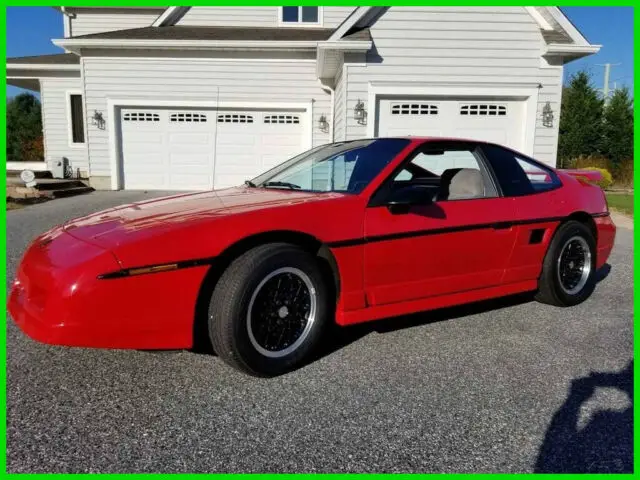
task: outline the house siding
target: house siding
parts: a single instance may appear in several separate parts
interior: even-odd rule
[[[334,100],[335,104],[334,111],[334,141],[344,141],[346,134],[345,108],[346,106],[346,78],[343,74],[344,67],[341,61],[335,79],[335,91]]]
[[[349,55],[345,57],[347,94],[346,111],[351,112],[358,100],[367,103],[369,82],[427,83],[432,82],[444,83],[451,82],[541,83],[533,154],[542,161],[555,166],[558,131],[557,118],[553,128],[543,127],[540,121],[543,107],[548,100],[554,112],[559,112],[562,76],[562,66],[552,67],[546,66],[541,58],[543,42],[539,27],[524,7],[391,7],[370,27],[375,49],[365,55]],[[367,128],[346,115],[346,139],[364,138]],[[366,105],[370,115],[369,121],[374,121],[372,106]]]
[[[192,7],[177,24],[181,25],[202,26],[219,26],[274,27],[279,25],[280,7],[253,7]],[[323,7],[323,28],[336,28],[356,7]]]
[[[84,57],[84,73],[87,111],[101,110],[109,126],[107,99],[185,100],[233,102],[246,103],[249,108],[252,103],[273,102],[275,108],[280,103],[313,102],[313,146],[329,142],[328,133],[321,132],[317,125],[321,115],[330,115],[330,95],[321,89],[315,75],[315,61],[281,61],[260,62],[248,59],[229,60],[176,58],[118,58],[96,57]],[[110,176],[109,139],[108,131],[89,126],[88,134],[90,147],[91,176]]]
[[[125,9],[121,10],[113,9],[101,9],[97,8],[85,9],[78,9],[66,8],[69,13],[75,14],[75,18],[70,18],[70,36],[77,36],[111,31],[144,27],[151,25],[165,9]]]
[[[70,147],[69,138],[69,109],[67,105],[67,91],[82,92],[81,78],[52,78],[40,78],[40,89],[44,138],[45,158],[49,169],[58,161],[64,157],[68,159],[70,167],[73,169],[74,173],[79,169],[85,177],[88,171],[88,155],[86,143],[81,146],[75,145]]]

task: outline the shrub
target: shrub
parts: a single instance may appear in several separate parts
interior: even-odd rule
[[[607,169],[590,166],[585,167],[581,167],[581,169],[586,170],[591,170],[600,172],[602,177],[599,181],[592,182],[599,186],[604,190],[609,188],[613,184],[613,179],[611,173]]]
[[[21,156],[20,160],[25,161],[40,161],[44,160],[44,153],[43,138],[44,137],[40,136],[34,139],[26,140],[22,145],[21,152]]]
[[[614,180],[616,185],[622,187],[633,187],[634,177],[634,170],[633,159],[632,158],[621,161],[617,168],[614,172]]]
[[[598,154],[593,154],[589,155],[581,155],[577,157],[570,160],[568,168],[581,169],[595,168],[608,170],[609,172],[613,171],[613,167],[612,163],[608,158]]]

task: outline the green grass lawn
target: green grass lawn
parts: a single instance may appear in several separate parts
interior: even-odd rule
[[[621,194],[607,193],[606,195],[608,203],[610,209],[619,211],[622,213],[633,216],[633,194]]]

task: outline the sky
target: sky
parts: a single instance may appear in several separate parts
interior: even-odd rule
[[[610,89],[616,83],[618,87],[625,85],[633,89],[633,7],[562,7],[563,11],[587,39],[590,43],[604,45],[599,53],[570,63],[565,66],[565,80],[581,69],[585,69],[592,74],[594,84],[600,89],[603,85],[604,67],[598,65],[603,63],[622,64],[611,68]],[[50,7],[7,7],[7,57],[62,53],[62,50],[52,44],[50,38],[63,38],[63,23],[61,13]],[[7,86],[7,96],[13,96],[20,92],[18,88]]]

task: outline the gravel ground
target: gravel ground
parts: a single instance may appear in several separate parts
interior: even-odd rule
[[[610,265],[590,301],[566,310],[538,304],[524,296],[344,329],[318,360],[293,373],[271,380],[250,378],[234,371],[213,356],[187,352],[159,353],[97,350],[44,346],[29,340],[8,320],[7,335],[7,467],[9,472],[192,472],[226,471],[429,472],[632,471],[632,419],[631,388],[633,363],[632,316],[632,231],[620,228]],[[26,245],[39,233],[69,218],[152,195],[139,192],[99,192],[29,207],[7,213],[7,271],[9,283]]]

